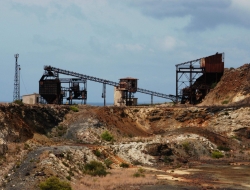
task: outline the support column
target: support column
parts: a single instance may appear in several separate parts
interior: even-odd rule
[[[102,98],[104,98],[104,106],[106,106],[106,83],[103,83],[103,89]]]
[[[176,66],[176,103],[178,103],[178,66]]]
[[[87,80],[85,80],[84,83],[84,89],[86,93],[86,95],[87,97]],[[87,99],[87,98],[86,96],[84,100],[84,105],[86,105]]]

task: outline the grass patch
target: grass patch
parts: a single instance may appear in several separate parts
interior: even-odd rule
[[[112,134],[111,134],[107,131],[106,131],[101,134],[101,138],[106,141],[110,141],[114,140],[114,138]]]
[[[77,106],[73,105],[74,106],[70,106],[70,110],[72,110],[74,112],[78,112],[79,110],[79,108]]]
[[[39,184],[39,188],[42,190],[72,190],[72,189],[69,183],[64,181],[58,180],[60,179],[54,176],[53,176],[47,179],[45,180],[47,181],[42,182]]]
[[[95,161],[91,161],[91,162],[84,165],[84,170],[83,172],[89,175],[94,176],[106,176],[108,172],[107,172],[105,167],[101,162]]]
[[[217,151],[213,151],[212,154],[212,158],[217,158],[218,159],[224,157],[224,156],[221,152]]]

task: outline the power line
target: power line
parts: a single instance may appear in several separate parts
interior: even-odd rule
[[[26,94],[28,94],[25,84],[22,77],[21,73],[20,72],[21,79],[26,92]]]

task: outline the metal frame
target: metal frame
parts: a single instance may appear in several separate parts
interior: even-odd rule
[[[117,86],[119,85],[119,83],[111,81],[104,79],[102,79],[95,77],[82,74],[57,68],[50,66],[44,66],[45,73],[48,73],[49,75],[53,75],[53,73],[57,73],[57,75],[62,74],[79,78],[79,79],[88,80],[101,83],[103,84],[103,91],[104,105],[106,105],[106,85]],[[172,95],[169,95],[152,91],[150,91],[145,89],[137,88],[137,92],[138,92],[151,95],[151,101],[153,104],[153,100],[152,96],[155,96],[163,98],[172,100],[174,103],[176,100],[176,96]],[[177,100],[180,100],[180,97],[177,97]]]
[[[20,97],[20,71],[21,69],[19,64],[18,66],[18,60],[19,54],[16,54],[14,55],[15,59],[15,69],[14,84],[13,100],[13,101],[18,100],[22,99]]]
[[[180,99],[183,100],[183,98],[189,99],[191,104],[197,103],[193,100],[194,93],[199,89],[205,89],[207,94],[210,89],[210,87],[206,87],[204,86],[205,84],[201,87],[195,86],[194,84],[198,78],[204,75],[205,80],[204,84],[205,82],[206,84],[206,77],[205,68],[202,68],[200,64],[202,59],[208,57],[205,57],[201,58],[186,62],[174,65],[176,66],[176,102],[179,102]],[[186,88],[189,88],[189,94],[183,94],[182,90]],[[224,64],[224,53],[222,53],[222,61]]]

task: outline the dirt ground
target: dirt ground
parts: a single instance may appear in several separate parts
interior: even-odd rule
[[[0,104],[0,167],[0,189],[9,190],[16,190],[23,189],[28,190],[39,189],[39,184],[51,176],[55,176],[64,181],[70,183],[73,189],[103,189],[107,190],[116,189],[148,190],[157,189],[250,189],[250,122],[250,109],[249,98],[250,86],[249,63],[237,69],[226,69],[220,83],[210,92],[201,105],[194,106],[190,105],[174,105],[170,104],[134,107],[117,107],[113,106],[99,107],[84,105],[74,105],[78,111],[73,111],[70,106],[44,105],[32,105]],[[105,166],[108,172],[106,177],[94,177],[86,174],[83,169],[86,164],[94,160],[100,162],[104,165],[107,159],[113,163],[109,166]],[[102,137],[105,132],[112,136],[110,141]],[[127,164],[128,168],[123,168],[121,164]]]

